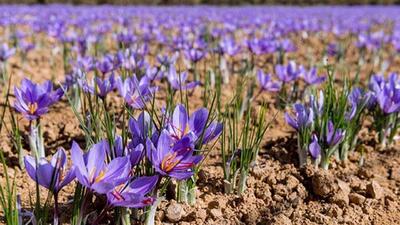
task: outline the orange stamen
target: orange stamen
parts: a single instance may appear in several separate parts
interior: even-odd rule
[[[105,175],[105,172],[104,173],[103,169],[97,177],[96,176],[95,183],[97,183],[104,179]]]
[[[176,160],[177,152],[175,152],[172,154],[169,153],[166,157],[165,156],[161,163],[161,169],[166,172],[170,172],[171,170],[175,168],[176,165],[180,163],[180,160]]]
[[[30,113],[30,114],[34,114],[38,108],[38,104],[36,102],[32,104],[33,103],[30,103],[28,105],[28,109]]]

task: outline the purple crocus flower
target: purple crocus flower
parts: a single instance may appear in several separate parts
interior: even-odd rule
[[[16,51],[15,48],[11,48],[7,45],[9,44],[3,43],[4,44],[0,45],[0,62],[4,62],[10,57],[14,55]]]
[[[331,43],[327,45],[327,49],[326,50],[328,55],[331,56],[336,56],[339,52],[338,45],[335,43]]]
[[[103,74],[105,74],[112,71],[114,68],[114,60],[112,55],[106,55],[100,60],[96,63],[96,66],[99,71]]]
[[[345,134],[345,133],[346,132],[341,129],[335,129],[334,124],[333,125],[332,121],[328,121],[328,123],[326,137],[327,144],[332,147],[335,146],[341,142],[342,142]]]
[[[25,156],[24,160],[27,172],[30,177],[40,185],[48,189],[52,192],[56,194],[65,186],[71,182],[75,178],[74,169],[66,170],[66,155],[64,149],[60,148],[53,156],[49,163],[45,158],[41,158],[37,160],[31,156]]]
[[[181,139],[176,142],[170,135],[167,131],[163,130],[159,138],[157,143],[157,147],[154,147],[153,143],[149,139],[147,142],[147,146],[148,151],[147,155],[156,171],[163,176],[168,176],[174,178],[178,180],[183,180],[188,178],[193,175],[193,167],[197,164],[202,160],[203,156],[199,155],[194,155],[194,145],[192,141],[189,137],[185,137]]]
[[[246,40],[245,44],[246,44],[250,52],[254,54],[259,55],[264,54],[265,50],[264,52],[263,44],[262,40],[256,38],[252,38],[247,40]]]
[[[124,99],[126,104],[135,109],[142,109],[145,105],[145,103],[151,99],[153,94],[156,90],[156,89],[150,87],[150,85],[147,78],[142,78],[139,83],[135,75],[134,77],[129,77],[124,80],[123,82],[121,78],[117,78],[117,87],[120,94]]]
[[[116,88],[116,79],[113,73],[112,75],[105,79],[104,80],[99,77],[96,77],[94,78],[96,90],[96,94],[102,98],[105,98],[108,93],[112,91]]]
[[[324,103],[324,94],[322,90],[319,91],[319,95],[318,99],[315,95],[312,94],[310,97],[310,104],[313,111],[315,117],[317,117],[323,113]]]
[[[130,33],[125,33],[121,32],[116,35],[116,39],[118,43],[119,43],[126,48],[127,47],[128,47],[137,40],[137,38],[134,34]]]
[[[145,73],[145,77],[148,79],[149,83],[156,80],[160,80],[162,79],[164,75],[164,71],[159,69],[160,68],[148,66],[146,69]]]
[[[307,127],[311,126],[313,122],[314,117],[313,110],[311,110],[303,105],[298,103],[294,105],[295,115],[295,117],[290,116],[288,113],[285,113],[285,119],[288,124],[292,127],[298,131],[304,130]]]
[[[144,54],[139,52],[139,50],[136,50],[134,51],[130,49],[129,49],[124,52],[125,53],[120,52],[119,57],[122,63],[122,67],[126,69],[131,71],[135,71],[145,69],[145,68],[147,65],[146,61],[145,60]]]
[[[77,65],[76,66],[82,69],[87,72],[94,70],[96,66],[95,65],[95,61],[93,57],[89,57],[89,56],[84,57],[78,56],[77,60],[76,61]]]
[[[397,74],[392,73],[389,77],[387,82],[382,81],[384,82],[379,83],[380,79],[379,76],[374,77],[374,79],[371,79],[370,86],[371,89],[375,92],[376,100],[380,108],[384,113],[389,114],[393,113],[398,112],[400,111],[400,88],[398,79]]]
[[[129,156],[130,161],[132,167],[137,165],[141,160],[143,158],[144,146],[146,143],[143,144],[141,143],[134,145],[132,141],[128,143],[128,146],[124,148],[123,147],[122,137],[117,135],[114,141],[113,152],[107,152],[108,156],[119,157]],[[106,150],[110,150],[112,149],[108,149]]]
[[[276,45],[275,49],[278,50],[286,52],[292,52],[296,51],[297,48],[296,47],[294,43],[289,39],[284,39],[282,40],[277,42]]]
[[[348,97],[348,102],[350,106],[350,111],[349,111],[345,114],[345,118],[349,121],[353,119],[359,109],[362,108],[367,107],[372,104],[374,104],[370,102],[375,100],[371,98],[373,97],[371,92],[369,92],[365,93],[361,88],[356,88],[352,89]]]
[[[311,140],[311,142],[309,146],[309,151],[311,155],[313,158],[314,159],[318,159],[321,155],[321,148],[318,142],[318,139],[316,135],[314,134],[313,133]]]
[[[240,46],[236,44],[234,38],[230,37],[224,37],[219,43],[219,49],[222,54],[226,54],[230,56],[233,56],[239,53],[241,49]]]
[[[273,92],[276,92],[280,90],[281,86],[282,85],[278,82],[274,82],[272,79],[270,74],[265,74],[260,68],[257,72],[257,77],[262,90]]]
[[[302,72],[301,70],[297,68],[296,64],[294,61],[290,61],[288,65],[279,65],[279,64],[275,66],[275,71],[277,76],[282,82],[287,83],[291,82],[297,79],[301,73]]]
[[[129,129],[131,136],[131,145],[135,147],[136,146],[140,144],[146,145],[146,141],[150,134],[151,141],[156,142],[158,137],[158,134],[156,130],[155,126],[150,116],[147,112],[143,111],[139,116],[137,120],[134,118],[130,118],[129,121]]]
[[[14,89],[16,100],[14,104],[14,108],[19,112],[23,114],[28,120],[34,120],[38,118],[44,114],[48,112],[48,108],[56,102],[62,97],[63,93],[62,89],[53,90],[53,86],[51,82],[47,81],[42,84],[34,84],[31,80],[27,79],[23,79],[20,88],[16,87]]]
[[[301,73],[303,79],[307,84],[312,85],[317,85],[323,83],[326,79],[326,77],[324,76],[318,76],[317,73],[317,69],[315,66],[308,71],[305,71],[304,69],[303,73]]]
[[[190,82],[186,82],[188,76],[188,72],[186,72],[186,71],[179,74],[176,71],[175,66],[171,66],[167,77],[169,82],[173,89],[178,90],[189,90],[194,88],[200,84],[200,82],[196,81]]]
[[[377,101],[382,111],[387,114],[395,113],[400,111],[400,89],[396,88],[392,88],[388,86],[386,86],[378,93],[377,94]]]
[[[222,131],[223,126],[222,123],[212,122],[207,126],[207,122],[209,115],[209,111],[205,108],[201,108],[197,110],[189,117],[185,107],[181,104],[175,107],[172,117],[167,126],[167,130],[172,138],[176,140],[182,139],[186,136],[190,137],[193,142],[196,142],[201,140],[202,144],[206,144],[214,139],[219,136]]]
[[[172,56],[166,55],[168,54],[162,55],[163,54],[158,54],[156,58],[158,63],[161,65],[163,65],[169,67],[170,65],[174,65],[176,62],[179,56],[179,54],[173,54]]]
[[[130,160],[129,157],[116,157],[106,165],[105,161],[107,152],[110,152],[108,141],[103,140],[98,143],[93,145],[85,155],[76,142],[73,143],[71,151],[71,156],[73,164],[75,167],[75,174],[79,182],[84,186],[100,194],[105,194],[112,190],[116,187],[124,183],[129,179],[129,175],[131,168]]]
[[[377,74],[375,74],[371,76],[369,83],[369,85],[368,85],[370,90],[376,93],[380,92],[385,84],[385,79],[383,75]]]
[[[154,176],[145,176],[136,178],[134,181],[127,185],[124,184],[117,187],[113,190],[107,193],[107,198],[110,205],[115,206],[125,207],[132,208],[141,208],[153,204],[155,197],[147,197],[146,195],[155,188],[160,177],[156,175]]]
[[[192,48],[185,50],[185,52],[184,52],[187,59],[188,59],[194,63],[196,63],[202,59],[205,55],[205,51],[201,49],[197,48]]]
[[[21,41],[19,44],[19,47],[24,54],[26,54],[35,48],[35,44],[30,43],[25,41]]]

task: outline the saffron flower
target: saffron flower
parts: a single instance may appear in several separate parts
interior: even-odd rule
[[[302,71],[302,69],[299,69],[294,61],[290,61],[288,65],[279,65],[279,64],[275,66],[275,72],[277,76],[282,82],[287,83],[291,82],[297,79],[300,75]]]
[[[264,40],[255,38],[252,38],[247,40],[246,39],[245,43],[247,47],[250,52],[256,55],[260,55],[265,53],[267,52],[265,48],[265,44]]]
[[[76,62],[76,67],[77,67],[87,72],[91,71],[95,69],[96,65],[94,58],[88,56],[84,57],[78,56]]]
[[[209,111],[205,108],[201,108],[197,110],[189,117],[186,108],[181,104],[175,107],[172,117],[167,126],[167,130],[169,134],[173,139],[178,140],[183,138],[186,136],[190,137],[193,142],[201,141],[201,144],[205,144],[211,141],[220,135],[223,127],[222,123],[219,123],[214,121],[207,126],[207,122],[209,115]]]
[[[116,157],[106,165],[106,153],[110,151],[108,141],[103,140],[98,143],[93,145],[85,155],[76,142],[73,143],[71,151],[72,161],[75,168],[75,174],[78,181],[84,186],[100,194],[105,194],[112,190],[116,187],[126,182],[129,178],[131,166],[129,157]]]
[[[155,188],[160,177],[156,175],[154,176],[145,176],[136,178],[134,181],[127,185],[123,184],[114,188],[113,190],[107,193],[107,198],[110,205],[115,206],[125,207],[132,208],[141,208],[153,204],[155,198],[150,196],[145,196]]]
[[[196,63],[202,59],[206,54],[206,52],[201,49],[197,48],[192,48],[185,50],[185,52],[184,52],[187,59],[189,59],[191,62]]]
[[[312,136],[311,142],[309,146],[309,151],[313,159],[316,160],[321,157],[321,148],[318,142],[318,139],[316,135],[314,133]]]
[[[327,54],[330,56],[336,56],[339,52],[340,51],[339,46],[335,43],[331,43],[327,45],[326,50]]]
[[[396,81],[389,80],[389,83],[385,84],[381,90],[377,93],[376,92],[376,97],[378,104],[383,112],[387,114],[395,113],[400,111],[400,90],[399,86],[394,82]]]
[[[133,144],[132,140],[128,145],[127,147],[123,148],[122,137],[120,136],[116,136],[114,143],[113,150],[115,152],[106,152],[110,155],[112,155],[115,157],[120,157],[129,156],[131,164],[132,167],[137,165],[141,160],[143,157],[144,148],[144,144],[139,143],[141,144],[133,145],[132,142]]]
[[[146,102],[150,100],[152,97],[153,93],[156,89],[150,87],[150,85],[147,78],[140,79],[140,83],[135,76],[131,77],[127,77],[123,82],[121,78],[117,78],[117,88],[120,94],[124,99],[126,104],[135,109],[141,109],[145,106]]]
[[[7,61],[8,58],[14,55],[16,51],[15,48],[11,48],[7,45],[9,44],[3,43],[0,47],[0,62],[4,62]]]
[[[116,79],[113,73],[112,75],[107,78],[104,79],[104,80],[99,77],[95,77],[94,79],[95,83],[96,93],[99,97],[104,98],[105,98],[108,93],[112,91],[116,88]]]
[[[369,89],[375,93],[377,93],[381,91],[385,84],[385,78],[381,75],[375,74],[371,76],[369,84]],[[390,77],[395,76],[394,74],[391,74]],[[396,78],[392,78],[390,79],[394,79]]]
[[[345,133],[346,132],[341,129],[335,129],[334,124],[331,122],[333,121],[328,121],[327,131],[326,136],[326,140],[327,144],[331,147],[333,147],[342,142],[344,137]]]
[[[350,121],[351,120],[356,116],[357,112],[371,105],[375,100],[371,92],[366,92],[366,93],[360,88],[355,88],[353,89],[352,89],[348,97],[348,102],[350,106],[350,111],[348,111],[345,115],[346,120]]]
[[[318,97],[312,94],[311,96],[310,94],[310,104],[313,111],[313,113],[316,118],[320,117],[323,113],[324,107],[324,94],[322,90],[319,91],[319,95]]]
[[[25,156],[24,160],[27,172],[30,177],[40,185],[44,187],[52,192],[56,194],[65,186],[71,182],[75,178],[75,174],[73,169],[67,170],[66,165],[67,160],[65,152],[61,147],[52,157],[50,162],[45,159],[46,158],[41,158],[36,161],[35,157],[29,156]]]
[[[200,82],[196,81],[191,82],[187,82],[188,74],[188,72],[186,71],[179,74],[176,71],[175,66],[171,66],[169,69],[169,74],[168,72],[167,78],[172,88],[176,90],[189,90],[194,88],[200,84]]]
[[[166,55],[168,54],[162,55],[163,54],[158,54],[156,58],[158,63],[161,65],[168,67],[175,64],[179,56],[179,54],[173,54],[172,56]]]
[[[157,141],[158,135],[154,124],[150,116],[147,112],[143,111],[139,116],[138,119],[132,118],[129,119],[129,129],[131,136],[131,140],[130,145],[134,147],[135,147],[140,144],[146,145],[147,138],[151,138],[152,141],[155,142]]]
[[[234,38],[230,37],[226,37],[222,39],[221,40],[219,43],[219,49],[222,54],[226,54],[230,56],[233,56],[239,53],[241,49],[239,45],[236,44]]]
[[[273,92],[276,92],[280,90],[281,86],[282,85],[278,82],[274,82],[272,79],[270,74],[265,74],[260,68],[257,72],[257,77],[262,90]]]
[[[24,54],[26,54],[35,48],[35,44],[30,43],[25,41],[21,41],[19,44],[19,47]]]
[[[326,77],[324,76],[318,76],[317,72],[317,68],[315,67],[314,67],[309,70],[310,71],[306,71],[304,70],[301,74],[303,79],[307,84],[312,85],[317,85],[323,83],[326,79]]]
[[[114,59],[112,55],[105,55],[101,60],[97,61],[96,66],[97,68],[103,75],[114,70]]]
[[[300,104],[295,104],[294,107],[295,112],[295,116],[293,117],[291,116],[287,113],[285,113],[285,119],[288,124],[292,127],[298,131],[304,130],[307,127],[311,126],[313,122],[314,116],[313,110],[307,109],[304,105]]]
[[[183,180],[188,178],[192,176],[194,172],[192,168],[202,160],[203,156],[199,155],[194,155],[194,145],[189,137],[185,137],[177,141],[172,138],[167,131],[163,130],[159,138],[157,144],[157,148],[149,139],[147,142],[147,146],[148,151],[147,155],[156,171],[163,176],[168,176],[174,178],[178,180]]]
[[[37,119],[44,114],[48,112],[49,107],[58,101],[62,97],[63,93],[62,89],[53,90],[53,86],[51,82],[47,81],[42,84],[38,84],[34,83],[28,79],[22,80],[20,88],[16,87],[14,89],[16,100],[14,104],[14,108],[19,112],[23,114],[28,120],[33,120]]]

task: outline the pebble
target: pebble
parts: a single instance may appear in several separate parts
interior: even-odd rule
[[[274,193],[283,197],[287,196],[288,195],[288,191],[286,186],[282,184],[279,184],[275,185],[275,186],[273,190],[276,192]]]
[[[308,193],[305,187],[301,184],[297,186],[296,190],[298,194],[298,195],[301,199],[305,199],[308,195]]]
[[[350,203],[353,203],[358,205],[362,205],[365,201],[366,198],[363,196],[357,193],[352,193],[350,194],[349,195],[349,199]]]
[[[196,210],[196,217],[202,220],[205,220],[207,217],[207,211],[204,209],[200,209]]]
[[[222,217],[223,215],[220,209],[212,209],[211,208],[210,213],[214,219],[218,219]]]
[[[185,213],[185,212],[182,206],[179,204],[175,202],[171,202],[173,203],[170,203],[166,210],[166,215],[165,215],[169,221],[173,222],[177,222],[181,220]]]
[[[288,217],[283,214],[280,214],[276,216],[273,220],[271,224],[274,225],[290,225],[292,224],[291,220]]]
[[[349,195],[351,190],[349,184],[346,183],[346,182],[339,180],[337,181],[338,189],[338,190],[334,192],[334,194],[331,199],[331,201],[341,207],[344,207],[349,204]]]
[[[335,189],[335,180],[332,174],[331,175],[328,171],[324,171],[320,170],[312,177],[312,184],[313,192],[317,195],[321,197],[327,197],[333,193]]]
[[[300,183],[298,179],[295,177],[291,175],[290,174],[287,178],[286,182],[287,188],[291,190],[297,187],[299,184]]]
[[[273,184],[274,186],[277,182],[277,181],[275,177],[275,174],[272,174],[268,176],[267,179],[267,183],[272,186]]]
[[[327,212],[327,215],[331,217],[337,218],[342,216],[343,214],[343,210],[337,205],[331,205],[333,206],[329,208]]]
[[[393,180],[400,182],[400,167],[398,166],[394,167],[393,167],[391,171],[391,176],[389,177]]]
[[[258,166],[257,166],[251,171],[253,176],[258,179],[261,180],[262,180],[265,175],[266,174],[265,169],[261,168]]]
[[[384,191],[382,187],[380,186],[378,182],[374,181],[372,181],[372,182],[368,184],[366,188],[367,194],[371,197],[375,199],[382,199],[384,196]]]

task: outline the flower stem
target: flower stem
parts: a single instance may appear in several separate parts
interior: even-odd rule
[[[329,168],[329,163],[330,165],[329,158],[325,157],[323,157],[320,166],[321,164],[321,166],[324,170],[328,170]]]
[[[131,224],[130,217],[130,210],[127,208],[122,208],[121,212],[122,224],[125,225],[129,225]]]
[[[146,213],[145,225],[154,225],[155,223],[155,216],[157,208],[161,201],[162,200],[161,197],[158,197],[155,202],[154,202],[152,206],[150,206],[150,210]]]
[[[98,225],[103,219],[106,215],[109,209],[110,208],[108,204],[107,204],[96,219],[92,224],[93,225]]]
[[[54,193],[54,214],[53,225],[58,225],[59,221],[59,215],[58,200],[58,193]]]
[[[188,192],[187,181],[185,180],[181,181],[180,181],[178,185],[178,201],[182,203],[187,203],[188,201]]]
[[[248,175],[248,171],[244,170],[242,170],[240,174],[239,180],[238,193],[238,194],[242,194],[246,189],[246,183]]]
[[[195,205],[196,201],[196,195],[197,197],[196,192],[197,188],[194,184],[194,186],[188,189],[188,201],[189,205]]]
[[[297,151],[299,158],[299,167],[304,167],[302,166],[306,165],[307,161],[307,151],[303,149],[300,139],[299,137],[298,140],[298,146]]]
[[[232,183],[227,180],[224,180],[224,191],[227,195],[228,194],[232,193]]]

